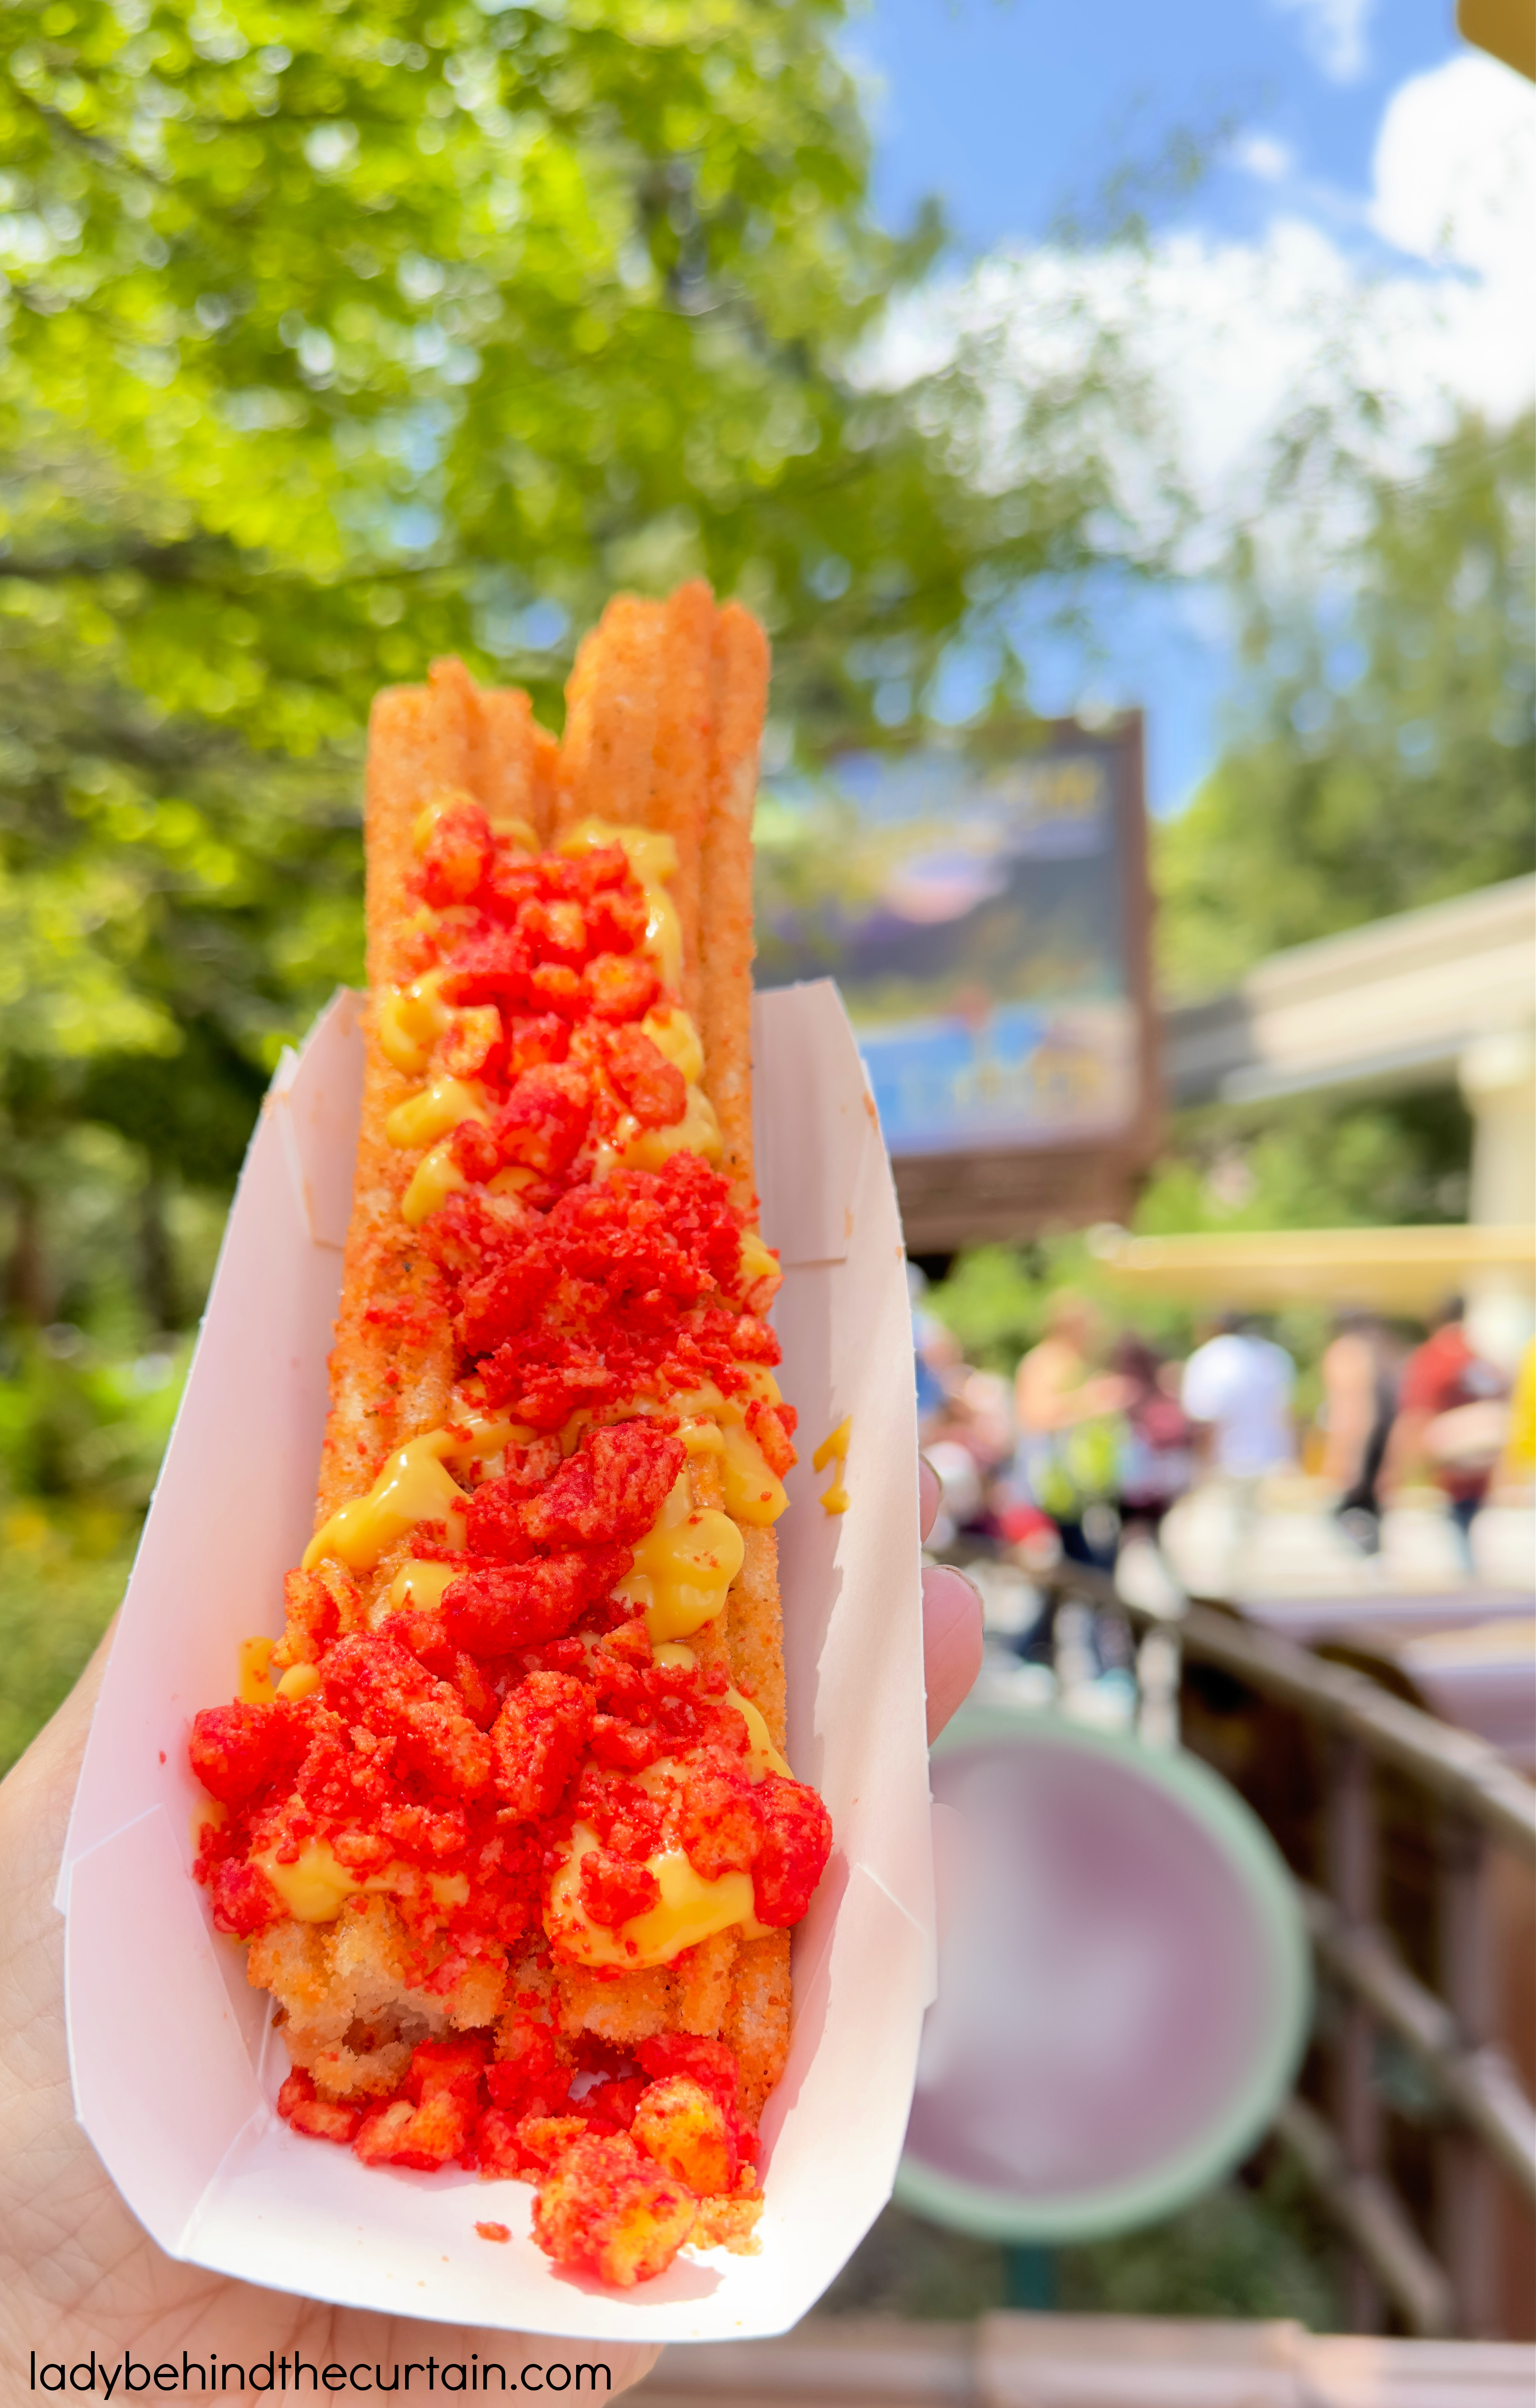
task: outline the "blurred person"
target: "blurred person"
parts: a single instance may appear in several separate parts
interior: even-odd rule
[[[1295,1362],[1282,1346],[1262,1335],[1248,1314],[1230,1312],[1221,1316],[1214,1334],[1193,1353],[1183,1370],[1181,1399],[1191,1425],[1200,1489],[1217,1492],[1227,1508],[1219,1584],[1225,1590],[1233,1587],[1256,1520],[1261,1484],[1267,1475],[1295,1461],[1295,1434],[1290,1404],[1296,1378]]]
[[[1320,1476],[1338,1492],[1333,1511],[1344,1533],[1368,1555],[1379,1552],[1382,1506],[1380,1478],[1397,1407],[1401,1368],[1400,1352],[1381,1319],[1364,1312],[1340,1314],[1333,1336],[1321,1359],[1325,1442]]]
[[[1111,1500],[1116,1493],[1123,1430],[1121,1417],[1131,1394],[1127,1380],[1099,1369],[1104,1336],[1098,1314],[1084,1297],[1065,1289],[1051,1301],[1044,1338],[1021,1360],[1015,1384],[1015,1411],[1020,1435],[1020,1465],[1032,1502],[1051,1516],[1068,1558],[1107,1570],[1114,1556],[1119,1524]]]
[[[1028,1576],[1037,1577],[1053,1570],[1062,1557],[1061,1537],[1055,1522],[1026,1494],[1026,1484],[1009,1472],[992,1485],[988,1498],[989,1512],[1010,1558]]]
[[[930,1551],[942,1555],[963,1536],[977,1549],[992,1552],[1002,1535],[992,1507],[992,1476],[1012,1463],[1016,1442],[1009,1382],[998,1374],[975,1369],[963,1360],[957,1344],[946,1328],[942,1334],[957,1359],[950,1361],[947,1349],[940,1351],[941,1373],[933,1376],[938,1400],[926,1416],[920,1412],[921,1440],[926,1459],[939,1471],[944,1493]]]
[[[1122,1522],[1122,1547],[1131,1537],[1156,1541],[1169,1509],[1191,1487],[1195,1473],[1194,1429],[1178,1391],[1179,1367],[1168,1362],[1141,1338],[1128,1333],[1117,1342],[1111,1358],[1112,1369],[1127,1383],[1124,1410],[1126,1431],[1121,1459],[1119,1509]]]
[[[1028,1584],[1025,1594],[1026,1615],[1017,1627],[1005,1634],[1006,1642],[1023,1661],[1051,1667],[1055,1660],[1056,1619],[1061,1599],[1042,1585],[1062,1560],[1064,1550],[1060,1526],[1035,1499],[1023,1464],[1024,1448],[992,1483],[986,1498],[991,1525],[1000,1541],[1004,1560],[1012,1564]]]
[[[946,1386],[940,1400],[925,1424],[924,1446],[930,1458],[935,1443],[956,1444],[968,1453],[981,1476],[988,1474],[1010,1460],[1014,1451],[1015,1440],[1009,1383],[998,1374],[978,1370],[962,1361],[956,1369],[945,1369]]]
[[[1127,1382],[1131,1392],[1126,1406],[1119,1500],[1120,1531],[1114,1571],[1116,1590],[1124,1599],[1163,1616],[1182,1610],[1183,1587],[1162,1548],[1162,1527],[1169,1512],[1191,1487],[1195,1475],[1194,1431],[1178,1395],[1183,1366],[1166,1359],[1141,1337],[1128,1333],[1119,1340],[1111,1357],[1112,1368]]]
[[[1396,1416],[1387,1441],[1381,1480],[1387,1492],[1396,1492],[1425,1469],[1444,1496],[1465,1568],[1472,1570],[1471,1527],[1485,1501],[1509,1431],[1508,1384],[1501,1371],[1476,1353],[1466,1333],[1464,1299],[1453,1296],[1440,1309],[1430,1336],[1411,1354],[1403,1371]]]
[[[1286,1350],[1261,1334],[1249,1315],[1229,1312],[1220,1318],[1215,1334],[1195,1351],[1184,1367],[1181,1390],[1183,1406],[1194,1427],[1196,1453],[1205,1467],[1234,1481],[1254,1482],[1295,1460],[1295,1436],[1290,1408],[1296,1375],[1296,1365]]]
[[[989,1472],[1011,1459],[1016,1440],[1011,1384],[1001,1374],[967,1367],[955,1393],[956,1433],[969,1448],[983,1471]]]
[[[909,1264],[907,1273],[911,1307],[920,1440],[926,1442],[930,1432],[937,1429],[952,1391],[964,1369],[963,1350],[950,1329],[923,1303],[929,1283],[919,1266]]]
[[[925,1440],[924,1456],[939,1476],[941,1493],[939,1510],[928,1541],[929,1553],[942,1557],[985,1512],[985,1496],[983,1480],[974,1454],[959,1436],[948,1434]]]

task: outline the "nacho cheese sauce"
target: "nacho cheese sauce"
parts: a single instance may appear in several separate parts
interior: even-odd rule
[[[772,1377],[780,1349],[764,1317],[779,1281],[778,1262],[731,1201],[696,1030],[678,1000],[682,957],[669,837],[590,820],[541,854],[525,828],[494,827],[467,796],[430,800],[415,824],[420,909],[397,946],[396,980],[374,1001],[379,1046],[412,1086],[384,1124],[408,1169],[399,1205],[403,1240],[429,1269],[425,1312],[452,1325],[458,1367],[450,1419],[384,1448],[288,1576],[288,1637],[245,1643],[237,1699],[195,1716],[191,1763],[218,1807],[201,1825],[198,1867],[221,1930],[249,1941],[282,1923],[313,1930],[383,1898],[420,1956],[419,1986],[481,1974],[510,2000],[495,2020],[390,2052],[380,2033],[352,2033],[346,2048],[395,2070],[361,2098],[291,2073],[279,2110],[298,2132],[352,2146],[366,2161],[424,2167],[455,2162],[539,2181],[535,2237],[552,2253],[624,2285],[660,2271],[711,2201],[749,2197],[756,2139],[738,2112],[736,2062],[723,2042],[663,2032],[625,2052],[571,2052],[550,2019],[548,1978],[515,1991],[514,1968],[583,1967],[599,1979],[665,1966],[727,1929],[747,1940],[797,1922],[825,1865],[831,1829],[816,1794],[794,1779],[757,1707],[707,1647],[745,1557],[743,1532],[782,1513],[796,1418]]]
[[[852,1439],[852,1414],[844,1418],[815,1450],[812,1458],[812,1469],[819,1473],[833,1467],[833,1480],[819,1500],[827,1514],[835,1516],[846,1512],[851,1501],[846,1485],[847,1457]]]

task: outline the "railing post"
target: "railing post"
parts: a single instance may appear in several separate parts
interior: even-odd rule
[[[1182,1656],[1175,1627],[1156,1624],[1141,1640],[1136,1655],[1139,1736],[1147,1747],[1172,1752],[1180,1745]]]
[[[1439,1918],[1441,1990],[1456,2019],[1463,2049],[1474,2052],[1492,2038],[1496,2023],[1495,1973],[1486,1874],[1487,1842],[1478,1824],[1453,1812],[1443,1815],[1440,1824]],[[1498,2217],[1492,2164],[1479,2138],[1460,2128],[1443,2133],[1437,2148],[1437,2220],[1440,2255],[1450,2275],[1459,2329],[1466,2338],[1496,2338]]]
[[[1327,1743],[1326,1852],[1328,1886],[1347,1932],[1368,1929],[1375,1924],[1378,1905],[1378,1869],[1371,1758],[1358,1741],[1337,1735]],[[1344,2164],[1350,2176],[1377,2177],[1381,2164],[1381,2123],[1374,2074],[1375,2029],[1372,2016],[1350,1986],[1342,1988],[1336,2003],[1339,2023],[1332,2071],[1333,2114]],[[1378,2332],[1383,2324],[1383,2292],[1374,2272],[1357,2252],[1351,2251],[1345,2276],[1345,2315],[1350,2330]]]

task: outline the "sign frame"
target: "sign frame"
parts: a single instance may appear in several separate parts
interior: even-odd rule
[[[1126,999],[1134,1017],[1135,1106],[1126,1121],[1107,1133],[1033,1134],[1015,1142],[957,1138],[953,1143],[904,1150],[899,1130],[886,1131],[908,1251],[913,1254],[940,1254],[989,1239],[1019,1242],[1054,1229],[1128,1220],[1141,1181],[1156,1156],[1165,1122],[1159,1064],[1159,1027],[1152,983],[1152,900],[1148,872],[1143,714],[1133,709],[1091,726],[1070,718],[1020,721],[1015,730],[988,726],[982,746],[955,746],[956,773],[1091,752],[1106,766],[1113,829],[1113,857],[1122,894],[1120,945]]]

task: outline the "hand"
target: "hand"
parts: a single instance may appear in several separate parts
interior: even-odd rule
[[[109,1631],[71,1695],[0,1787],[0,2358],[20,2388],[34,2350],[38,2362],[120,2361],[125,2349],[151,2365],[182,2358],[248,2362],[297,2350],[310,2362],[388,2371],[408,2361],[499,2359],[510,2367],[557,2361],[567,2354],[559,2340],[432,2324],[314,2301],[260,2288],[169,2258],[145,2233],[124,2204],[73,2116],[63,2014],[63,1926],[50,1899],[84,1744],[110,1644]],[[929,1736],[950,1717],[974,1678],[982,1648],[977,1593],[959,1572],[929,1569],[923,1576]],[[659,2352],[649,2344],[602,2345],[616,2396],[648,2372]],[[939,1505],[938,1478],[923,1466],[923,1528],[926,1536]]]

